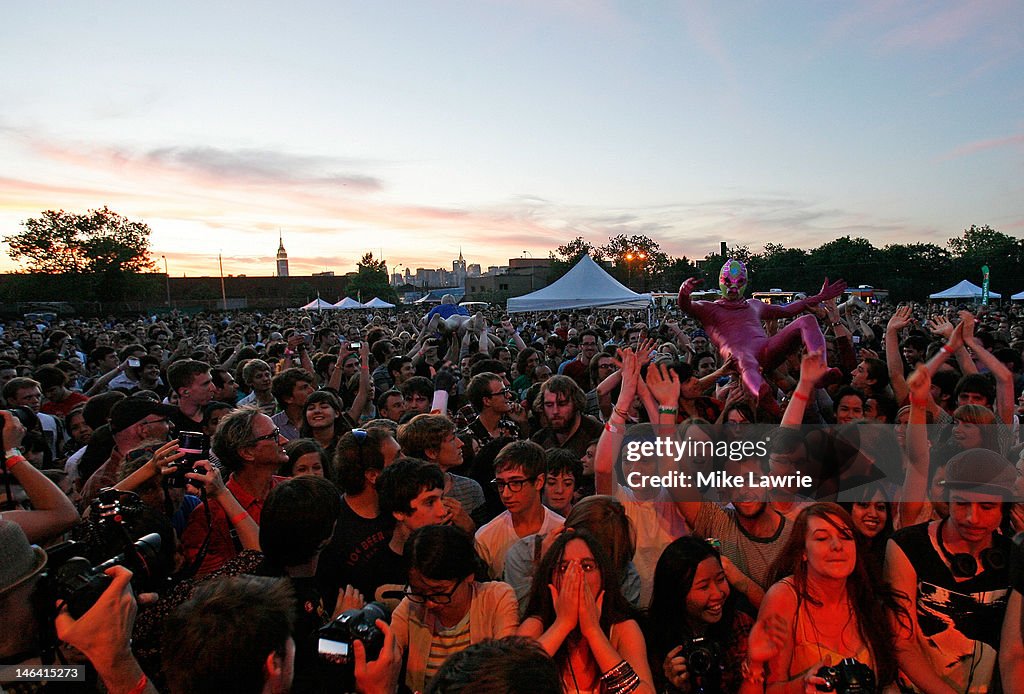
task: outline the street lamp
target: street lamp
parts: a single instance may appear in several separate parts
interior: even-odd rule
[[[171,306],[170,281],[168,269],[166,256],[162,255],[161,257],[163,260],[165,268],[165,273],[166,293],[167,297],[166,302],[169,310]]]
[[[625,256],[627,271],[627,288],[631,288],[631,266],[634,259],[642,262],[648,257],[644,251],[628,251]]]

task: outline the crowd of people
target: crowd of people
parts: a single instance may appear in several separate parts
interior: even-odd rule
[[[88,662],[88,682],[65,685],[116,692],[669,692],[1024,692],[1024,559],[1015,535],[1024,531],[1020,417],[1024,417],[1024,312],[1016,307],[894,306],[815,296],[789,311],[757,311],[758,339],[801,334],[769,364],[725,343],[720,313],[689,303],[688,288],[679,308],[505,315],[495,308],[471,315],[449,298],[428,312],[250,312],[5,322],[0,339],[3,451],[0,523],[0,663],[23,670]],[[9,691],[63,691],[61,682],[12,681],[0,684]]]

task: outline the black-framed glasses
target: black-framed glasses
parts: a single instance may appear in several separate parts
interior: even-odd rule
[[[512,395],[512,391],[510,387],[505,387],[499,391],[492,393],[488,393],[486,397],[492,397],[503,396],[507,398]]]
[[[407,584],[403,589],[403,593],[411,602],[421,604],[426,603],[428,600],[436,604],[449,604],[454,594],[458,589],[463,581],[459,581],[447,592],[443,592],[428,594],[414,592],[411,586]]]
[[[507,487],[512,493],[517,493],[522,490],[524,485],[532,480],[525,478],[518,478],[505,481],[506,480],[493,479],[490,484],[500,493]]]
[[[271,432],[265,435],[253,438],[252,440],[253,444],[266,440],[278,440],[281,435],[281,430],[279,427],[275,427]]]

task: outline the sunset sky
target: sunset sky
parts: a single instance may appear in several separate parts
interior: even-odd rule
[[[21,221],[49,208],[81,212],[103,206],[151,225],[153,256],[165,255],[172,276],[216,274],[218,252],[228,274],[270,275],[281,229],[294,274],[350,271],[365,250],[384,255],[391,267],[447,267],[461,249],[468,262],[491,266],[525,254],[540,257],[579,234],[598,245],[618,233],[649,235],[671,254],[702,258],[723,240],[759,249],[766,241],[809,248],[843,235],[864,236],[876,244],[921,241],[943,244],[973,223],[1024,236],[1024,4],[1018,0],[947,2],[694,2],[549,0],[440,2],[39,2],[4,1],[0,34],[0,236],[17,233]],[[0,271],[16,269],[4,246]]]

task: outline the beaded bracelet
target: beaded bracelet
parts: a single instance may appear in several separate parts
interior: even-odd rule
[[[624,694],[636,690],[640,684],[640,679],[631,666],[627,661],[623,660],[606,672],[602,674],[600,678],[604,685],[605,691],[609,694]]]

